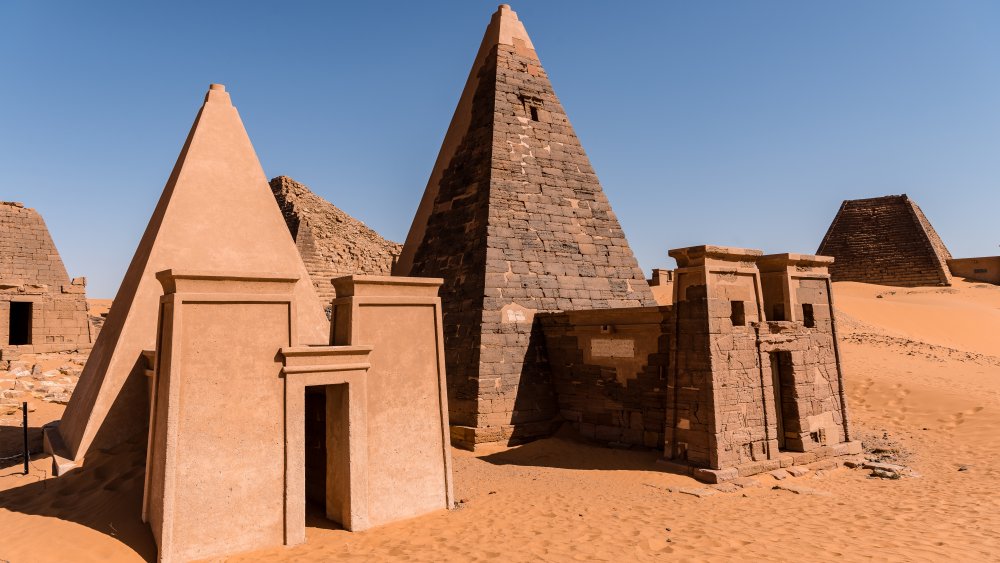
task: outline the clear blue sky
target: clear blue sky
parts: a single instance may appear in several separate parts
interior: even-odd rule
[[[919,203],[956,257],[1000,254],[1000,1],[680,1],[618,2],[535,0],[512,3],[528,31],[644,269],[669,266],[668,248],[707,243],[755,247],[770,251],[814,252],[842,199],[907,193]],[[88,276],[90,297],[113,296],[210,82],[227,84],[269,177],[290,174],[392,240],[404,239],[495,1],[351,2],[49,2],[9,0],[0,3],[0,77],[0,165],[3,171],[0,199],[21,201],[42,211],[71,274]]]

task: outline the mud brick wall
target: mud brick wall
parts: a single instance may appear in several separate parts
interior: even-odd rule
[[[451,423],[465,428],[453,428],[453,441],[465,446],[486,442],[515,442],[549,433],[557,410],[540,326],[533,321],[536,312],[656,305],[654,299],[590,163],[533,50],[515,39],[513,45],[494,45],[477,71],[468,126],[442,175],[431,213],[408,275],[444,277],[442,290]]]
[[[284,217],[318,295],[329,315],[331,301],[336,296],[332,282],[333,278],[354,274],[381,275],[390,275],[393,260],[399,253],[401,245],[385,239],[362,222],[352,217],[305,186],[286,176],[278,176],[270,181],[271,189]]]
[[[7,359],[23,352],[45,352],[89,348],[91,344],[90,332],[85,295],[85,279],[79,278],[71,281],[42,218],[36,211],[14,202],[0,202],[0,351]],[[11,302],[31,303],[30,345],[10,345]]]
[[[905,195],[844,201],[816,254],[832,256],[836,259],[830,270],[834,281],[854,281],[899,286],[950,285],[950,275],[946,262],[951,256],[944,244],[918,206]]]
[[[656,448],[662,447],[666,417],[666,384],[670,344],[674,322],[671,307],[648,307],[565,312],[539,315],[545,334],[545,340],[561,417],[572,424],[581,435],[596,440]]]

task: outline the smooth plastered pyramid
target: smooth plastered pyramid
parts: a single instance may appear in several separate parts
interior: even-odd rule
[[[326,344],[330,328],[301,259],[273,197],[265,175],[239,115],[223,85],[212,84],[119,289],[107,319],[59,426],[47,430],[48,446],[72,462],[79,462],[93,446],[108,447],[146,428],[148,413],[147,394],[142,351],[155,348],[158,308],[162,288],[155,277],[156,272],[173,269],[242,273],[268,272],[298,276],[294,294],[298,303],[295,324],[301,343]],[[238,381],[233,382],[234,392],[238,392]]]

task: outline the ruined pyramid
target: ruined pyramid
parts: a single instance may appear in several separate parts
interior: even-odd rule
[[[523,26],[509,6],[501,5],[489,24],[394,271],[398,275],[443,277],[445,281],[441,291],[453,443],[466,447],[489,442],[513,443],[549,433],[556,411],[539,329],[533,318],[535,312],[655,305],[652,294],[595,174]]]
[[[22,203],[2,201],[0,205],[0,320],[0,359],[10,359],[22,353],[62,351],[91,347],[91,338],[87,310],[84,278],[70,279],[43,219],[35,209],[25,208]]]
[[[331,280],[337,277],[355,274],[380,275],[390,275],[392,264],[401,247],[398,243],[386,240],[375,231],[326,200],[312,192],[308,187],[286,176],[279,176],[270,180],[270,186],[301,256],[312,278],[314,287],[323,305],[328,308],[336,293]]]
[[[947,262],[952,256],[918,205],[905,194],[843,201],[816,254],[835,257],[835,261],[830,268],[833,281],[851,281],[898,286],[951,285],[951,276]]]
[[[154,274],[165,269],[290,274],[300,277],[294,289],[298,303],[296,326],[302,343],[327,343],[329,327],[308,275],[269,188],[268,183],[244,126],[223,85],[211,86],[131,262],[60,425],[47,429],[48,447],[66,459],[78,463],[95,443],[101,447],[113,445],[146,428],[148,420],[148,401],[142,351],[154,349],[161,287]],[[238,382],[234,382],[233,392],[238,392]]]

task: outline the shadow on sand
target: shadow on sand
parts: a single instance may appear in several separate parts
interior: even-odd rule
[[[141,522],[141,510],[145,464],[145,436],[141,434],[118,446],[90,454],[84,466],[56,479],[44,479],[0,492],[0,508],[25,514],[57,518],[77,523],[113,537],[129,547],[148,562],[156,559],[156,547],[148,526]],[[33,471],[49,471],[51,462],[47,455],[32,461]],[[17,467],[1,471],[5,476]],[[22,430],[7,426],[4,430]]]
[[[11,472],[7,468],[16,469],[22,468],[23,463],[23,426],[0,426],[0,475],[6,475]],[[42,428],[29,426],[28,431],[29,438],[28,443],[32,460],[42,455]]]
[[[657,461],[663,457],[662,451],[641,448],[623,449],[612,448],[598,442],[589,441],[579,437],[569,424],[564,424],[553,437],[538,440],[519,446],[493,453],[485,453],[476,457],[493,464],[559,468],[578,470],[622,471],[651,471],[684,474]]]

